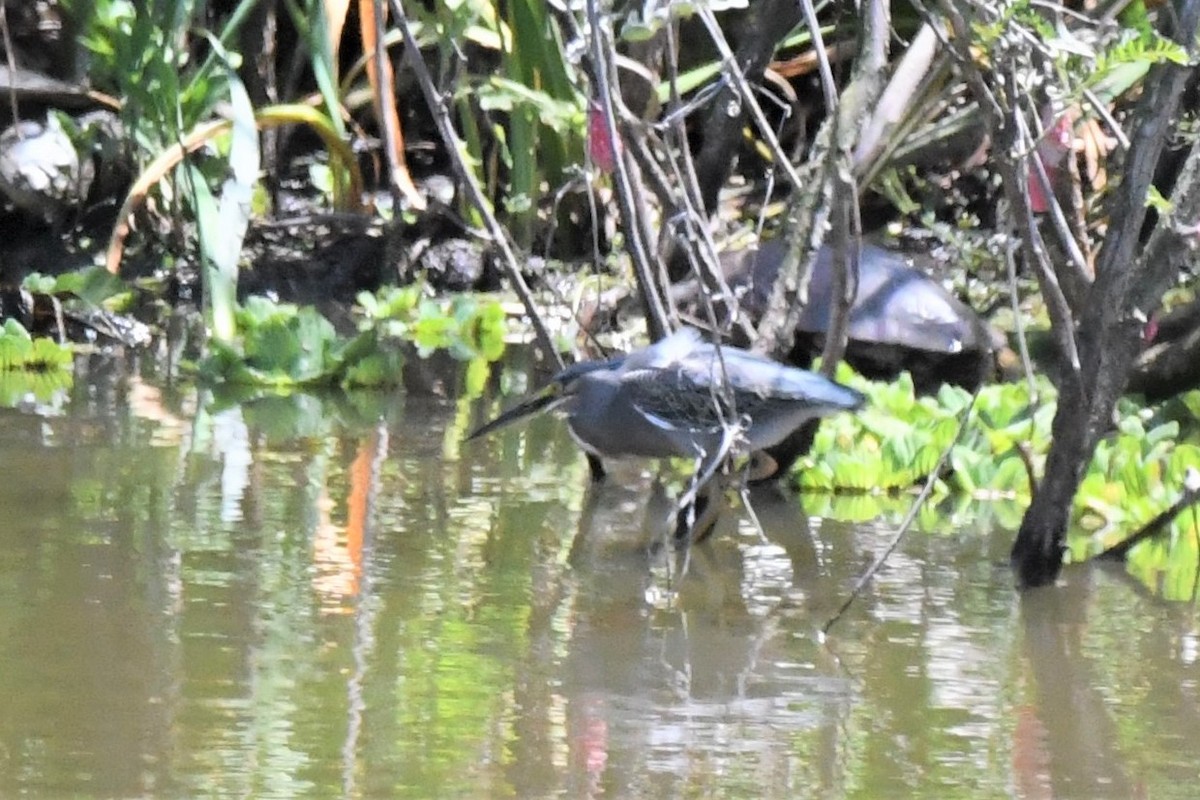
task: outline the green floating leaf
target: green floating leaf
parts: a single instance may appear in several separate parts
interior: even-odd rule
[[[1151,445],[1164,442],[1169,443],[1179,438],[1180,428],[1179,423],[1175,421],[1171,421],[1161,425],[1157,426],[1146,433],[1145,438],[1145,443]]]
[[[74,363],[74,352],[68,344],[60,344],[48,338],[42,337],[33,340],[29,360],[30,365],[40,371],[55,371],[70,370]]]
[[[466,295],[449,299],[431,299],[418,287],[380,289],[377,293],[359,295],[360,333],[348,341],[339,340],[331,324],[313,308],[278,303],[252,295],[236,313],[240,339],[228,344],[215,341],[200,373],[213,382],[284,387],[324,383],[369,387],[392,385],[399,379],[403,358],[398,343],[414,343],[422,357],[443,348],[461,360],[491,362],[501,357],[504,349],[505,314],[499,302]]]
[[[251,296],[237,312],[237,325],[241,333],[240,340],[234,343],[214,342],[210,356],[202,369],[203,374],[226,382],[281,386],[300,385],[332,381],[341,365],[335,353],[337,337],[332,325],[313,308],[276,303],[263,297]]]
[[[400,289],[386,288],[372,294],[361,294],[358,299],[363,313],[359,326],[362,331],[374,330],[383,338],[398,338],[416,344],[421,355],[425,356],[436,350],[447,349],[458,359],[469,361],[482,356],[488,362],[497,360],[503,353],[506,328],[506,315],[499,301],[468,295],[436,299],[427,297],[419,287],[411,286]]]
[[[23,370],[28,360],[28,356],[32,349],[32,344],[30,340],[7,335],[0,337],[0,370],[8,371]]]
[[[13,370],[0,370],[0,407],[12,408],[32,398],[35,402],[43,404],[51,403],[63,397],[73,384],[73,372],[61,370],[39,371]]]
[[[372,336],[373,342],[371,350],[360,357],[346,357],[346,367],[341,383],[344,388],[367,387],[381,387],[395,385],[401,376],[404,363],[403,354],[396,348],[380,347],[378,342]]]
[[[15,319],[9,318],[4,323],[0,336],[0,372],[50,373],[65,372],[69,374],[73,368],[74,352],[69,344],[60,344],[46,337],[32,338],[27,330]]]

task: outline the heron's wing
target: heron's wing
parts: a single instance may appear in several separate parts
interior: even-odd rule
[[[649,370],[664,369],[684,359],[697,348],[707,346],[700,332],[694,328],[684,326],[674,333],[649,346],[633,351],[625,357],[622,370],[628,372],[639,370]]]
[[[645,369],[628,371],[621,376],[622,391],[634,407],[649,421],[663,429],[695,431],[720,427],[721,416],[712,389],[712,382],[705,372],[689,368],[691,358],[674,361],[659,369]]]
[[[783,364],[739,348],[727,347],[718,348],[712,345],[703,345],[679,366],[691,382],[708,388],[728,385],[742,404],[756,400],[789,403],[800,402],[833,409],[853,410],[862,406],[864,399],[860,393],[815,373]]]
[[[860,393],[817,374],[783,364],[736,347],[718,347],[702,340],[698,331],[686,328],[650,348],[631,354],[620,370],[621,389],[635,408],[656,425],[681,430],[714,430],[744,414],[753,416],[773,408],[804,406],[816,414],[861,408],[865,399]]]

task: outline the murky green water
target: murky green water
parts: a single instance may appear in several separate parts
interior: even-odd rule
[[[892,535],[888,525],[835,523],[807,517],[797,499],[767,492],[753,498],[766,538],[743,518],[696,552],[682,580],[648,545],[667,523],[669,501],[647,476],[588,491],[585,464],[551,419],[467,448],[459,440],[483,408],[458,398],[457,373],[420,362],[396,395],[343,402],[307,398],[216,407],[185,390],[175,394],[131,378],[82,389],[60,417],[4,412],[0,420],[0,797],[960,797],[1195,797],[1200,785],[1200,645],[1194,608],[1157,602],[1119,572],[1075,570],[1062,587],[1017,599],[1005,561],[1012,534],[983,524],[909,536],[825,642],[816,633]]]

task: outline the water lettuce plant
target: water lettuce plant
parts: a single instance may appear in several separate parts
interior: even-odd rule
[[[436,299],[426,295],[423,287],[414,285],[402,288],[390,287],[360,295],[359,333],[348,338],[341,337],[330,322],[314,308],[276,302],[258,295],[247,298],[237,311],[237,337],[229,342],[210,342],[210,355],[200,364],[200,375],[211,383],[266,387],[282,390],[320,386],[339,386],[344,388],[393,386],[398,382],[406,348],[415,347],[418,358],[443,349],[468,364],[468,386],[481,390],[488,364],[504,353],[504,310],[497,300],[467,295]]]
[[[1047,378],[984,386],[975,399],[962,434],[958,435],[959,417],[972,399],[967,391],[946,385],[936,396],[917,397],[907,374],[891,384],[866,381],[844,368],[838,378],[869,395],[868,407],[856,415],[840,415],[824,421],[808,456],[798,462],[794,476],[802,490],[861,495],[857,516],[862,516],[865,497],[895,497],[925,480],[947,447],[951,448],[946,468],[937,478],[933,504],[1016,500],[1021,508],[1029,502],[1034,479],[1044,468],[1057,394]],[[1200,392],[1191,392],[1168,404],[1150,408],[1129,397],[1120,402],[1114,426],[1100,442],[1075,498],[1073,535],[1068,539],[1068,560],[1084,561],[1131,535],[1173,503],[1184,489],[1186,471],[1200,467]],[[1200,533],[1196,513],[1186,512],[1176,517],[1165,536],[1136,545],[1128,559],[1134,573],[1150,584],[1181,597],[1194,596]]]

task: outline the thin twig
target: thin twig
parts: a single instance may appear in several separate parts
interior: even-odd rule
[[[1159,534],[1166,529],[1176,516],[1185,509],[1195,504],[1200,497],[1200,472],[1190,467],[1185,475],[1183,492],[1173,504],[1150,521],[1132,535],[1095,556],[1095,560],[1112,561],[1123,561],[1131,549],[1136,545]]]
[[[821,373],[832,380],[847,347],[851,305],[857,296],[861,262],[861,221],[858,211],[858,195],[848,153],[839,153],[831,178],[834,183],[834,206],[832,210],[834,266],[830,290],[830,315],[821,355]]]
[[[1028,188],[1028,170],[1024,163],[1005,155],[1024,142],[1016,138],[1016,133],[1024,123],[1019,107],[1009,101],[1015,92],[1004,81],[1009,75],[990,72],[986,77],[969,50],[970,28],[959,7],[948,0],[938,3],[946,20],[936,16],[918,0],[913,4],[925,20],[935,26],[935,32],[945,43],[956,60],[996,141],[991,149],[998,157],[996,163],[1002,178],[1011,214],[1019,231],[1025,258],[1037,271],[1055,336],[1066,367],[1064,378],[1080,385],[1082,381],[1079,353],[1075,339],[1072,312],[1049,260],[1030,203]],[[945,20],[955,35],[949,40],[944,30]],[[1010,113],[1014,124],[1009,124]]]
[[[1004,251],[1010,297],[1016,337],[1023,370],[1029,390],[1031,404],[1036,404],[1037,393],[1033,375],[1033,367],[1029,351],[1027,337],[1025,331],[1024,316],[1021,312],[1017,281],[1015,260],[1013,251],[1016,246],[1014,238],[1010,236],[1006,236]]]
[[[711,10],[707,5],[700,5],[697,10],[699,15],[720,55],[723,63],[723,74],[729,79],[776,162],[785,173],[794,187],[802,186],[801,179],[781,145],[756,98],[737,60]]]
[[[1078,305],[1083,299],[1077,289],[1087,287],[1090,283],[1086,259],[1064,213],[1055,188],[1050,179],[1042,158],[1036,151],[1036,145],[1026,120],[1018,105],[1014,106],[1013,118],[1017,128],[1018,146],[1023,154],[1021,162],[1029,165],[1043,195],[1047,201],[1047,212],[1060,244],[1068,258],[1061,268],[1068,277],[1067,287],[1071,296],[1066,298],[1073,314],[1079,312]],[[1011,85],[1016,85],[1016,78],[1011,76]],[[1073,159],[1069,153],[1064,158]],[[1044,131],[1039,138],[1047,136]]]
[[[831,110],[836,108],[838,104],[838,95],[820,26],[812,0],[800,0],[800,5],[806,25],[809,30],[814,52],[817,62],[820,81],[826,107]]]
[[[750,486],[748,485],[746,471],[743,471],[737,490],[745,511],[756,531],[758,535],[760,542],[765,543],[769,541],[764,528],[758,515],[753,506],[750,496]]]
[[[954,438],[944,450],[921,490],[884,551],[858,580],[847,598],[833,615],[820,629],[824,636],[857,598],[897,546],[914,522],[917,514],[931,493],[952,451],[962,437],[979,393],[978,387],[971,397],[969,402],[960,415],[959,426]]]
[[[837,203],[845,201],[836,192],[843,182],[854,182],[850,166],[851,153],[872,106],[876,103],[882,90],[889,27],[887,5],[879,0],[863,4],[859,51],[853,67],[851,81],[838,98],[814,139],[806,170],[807,185],[799,185],[787,212],[787,254],[781,264],[757,329],[756,350],[780,355],[790,347],[803,309],[808,300],[807,293],[816,251],[824,238],[824,232]]]
[[[21,126],[19,125],[20,119],[17,96],[17,67],[15,59],[15,54],[7,21],[6,0],[0,0],[0,31],[3,37],[9,73],[12,78],[9,94],[9,98],[13,123],[18,139],[24,139]]]
[[[710,227],[707,222],[694,162],[688,144],[683,115],[673,115],[676,121],[670,128],[677,145],[678,158],[671,160],[684,202],[685,230],[688,234],[687,253],[693,272],[700,281],[701,285],[726,297],[732,297],[732,293],[720,270]],[[684,108],[678,85],[678,22],[674,20],[667,27],[668,78],[670,91],[669,109]],[[710,293],[704,294],[711,322],[716,327]]]
[[[1196,507],[1192,505],[1193,529],[1193,539],[1197,550],[1200,551],[1200,521],[1197,517]],[[1198,564],[1194,577],[1191,598],[1194,603],[1198,590],[1200,590],[1200,564]]]
[[[724,75],[720,75],[712,82],[703,86],[686,102],[675,103],[678,93],[677,85],[672,84],[671,89],[672,104],[668,106],[668,110],[661,119],[650,125],[656,130],[665,131],[684,121],[694,112],[710,104],[726,86],[727,80]],[[678,70],[674,52],[671,53],[672,76],[677,77]],[[674,19],[671,26],[666,27],[670,41],[674,42]]]
[[[1130,142],[1121,125],[1113,115],[1106,104],[1096,95],[1092,89],[1084,88],[1083,95],[1088,101],[1093,111],[1105,122],[1122,151],[1130,150]]]
[[[715,457],[711,458],[702,457],[698,464],[690,487],[680,499],[679,506],[686,506],[694,502],[700,490],[704,488],[714,477],[717,471],[731,454],[734,446],[742,431],[741,427],[736,425],[722,424],[722,439]]]
[[[635,177],[631,168],[632,157],[621,144],[614,111],[609,52],[605,47],[606,39],[598,8],[598,0],[588,0],[586,7],[589,32],[590,55],[593,63],[592,78],[595,84],[593,99],[602,110],[606,134],[609,138],[615,154],[613,175],[618,203],[625,226],[625,238],[641,292],[648,330],[652,340],[662,339],[670,331],[670,321],[663,303],[663,291],[652,270],[646,244],[644,214],[638,214],[642,192],[634,185]]]
[[[830,176],[833,187],[833,201],[836,206],[831,214],[834,225],[835,270],[832,283],[830,317],[822,353],[822,373],[832,379],[846,348],[851,307],[858,293],[862,230],[858,191],[853,162],[853,151],[870,119],[869,105],[882,96],[890,27],[887,5],[880,0],[871,0],[860,5],[861,20],[860,47],[854,68],[854,78],[841,98],[828,91],[837,104],[830,106],[835,118],[833,155],[835,160]],[[817,24],[810,0],[802,0],[806,15],[812,15],[811,25]],[[812,32],[819,47],[819,31],[814,27]]]

